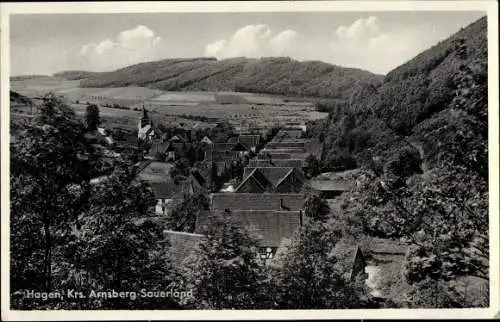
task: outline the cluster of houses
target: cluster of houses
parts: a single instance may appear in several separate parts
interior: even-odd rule
[[[308,191],[314,191],[329,202],[330,206],[337,204],[339,197],[353,185],[357,170],[342,173],[324,174],[311,179],[306,178],[303,170],[307,165],[306,159],[311,155],[321,158],[322,144],[313,139],[305,138],[302,129],[280,129],[272,139],[263,139],[265,131],[255,132],[241,131],[225,142],[214,142],[212,138],[205,136],[197,141],[202,148],[202,160],[195,169],[191,169],[189,176],[180,182],[175,182],[170,173],[174,166],[173,162],[183,156],[192,142],[181,135],[173,135],[169,137],[155,128],[144,112],[138,124],[138,138],[151,142],[151,148],[137,169],[137,179],[149,183],[157,200],[155,211],[159,217],[169,215],[176,199],[201,193],[209,196],[209,207],[196,213],[194,232],[184,232],[165,230],[164,233],[172,248],[174,265],[179,265],[196,249],[196,245],[203,239],[213,217],[223,214],[227,216],[236,224],[247,229],[258,241],[259,256],[267,262],[272,262],[278,252],[283,252],[295,233],[304,223],[304,202]],[[339,243],[332,251],[344,258],[343,264],[346,277],[352,279],[362,276],[370,283],[372,289],[377,290],[376,276],[389,264],[380,264],[380,258],[390,260],[389,270],[398,269],[407,248],[403,245],[396,250],[387,250],[383,246],[371,245],[368,258],[363,252],[360,246],[356,244]],[[215,191],[211,182],[213,173],[220,174],[235,162],[245,160],[245,165],[242,178],[237,185]]]

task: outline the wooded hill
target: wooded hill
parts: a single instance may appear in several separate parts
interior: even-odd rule
[[[358,95],[356,99],[332,112],[328,121],[316,125],[315,131],[324,136],[328,154],[324,156],[325,167],[355,167],[365,162],[366,150],[372,148],[373,152],[386,155],[392,155],[391,147],[400,148],[402,138],[407,138],[411,141],[417,141],[426,145],[426,158],[434,159],[435,147],[431,147],[439,141],[434,138],[424,139],[425,134],[438,124],[443,125],[444,121],[450,124],[454,122],[450,105],[455,95],[456,83],[455,78],[464,64],[476,70],[477,77],[487,77],[487,30],[486,16],[441,42],[388,73],[373,95]],[[457,39],[463,39],[466,50],[465,58],[461,59],[456,54],[456,43]]]
[[[77,71],[71,71],[59,73],[54,76],[70,79],[81,79],[81,87],[107,87],[140,86],[173,91],[226,91],[251,92],[295,96],[321,97],[348,100],[356,93],[369,91],[371,93],[380,83],[383,77],[360,69],[346,68],[333,65],[318,61],[301,62],[287,58],[264,58],[258,59],[236,58],[221,60],[210,58],[182,59],[168,59],[152,62],[141,63],[110,72],[96,73]]]

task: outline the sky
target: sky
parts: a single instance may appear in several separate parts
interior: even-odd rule
[[[43,74],[48,75],[65,70],[108,71],[142,62],[171,58],[215,57],[219,59],[234,57],[247,57],[251,58],[285,56],[301,61],[319,60],[336,65],[363,69],[379,74],[385,74],[391,70],[485,15],[485,12],[471,11],[440,12],[436,11],[366,12],[344,12],[186,13],[75,14],[18,14],[10,16],[10,41],[11,75]]]

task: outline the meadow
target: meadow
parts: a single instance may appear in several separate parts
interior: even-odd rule
[[[79,116],[84,116],[87,102],[99,105],[101,117],[105,123],[128,128],[135,128],[143,105],[148,109],[154,121],[166,124],[183,122],[187,124],[194,122],[181,118],[186,115],[208,117],[208,118],[225,120],[236,126],[269,126],[293,122],[301,124],[309,120],[320,119],[326,117],[327,113],[317,112],[312,101],[305,99],[265,94],[234,92],[196,92],[192,91],[170,92],[138,86],[107,88],[79,88],[80,80],[68,80],[47,76],[34,76],[30,77],[17,77],[11,78],[11,89],[23,95],[33,98],[51,92],[63,97]],[[125,107],[125,109],[109,108],[115,104]]]

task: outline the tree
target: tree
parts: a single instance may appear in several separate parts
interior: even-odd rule
[[[58,232],[65,229],[65,224],[74,217],[80,202],[73,194],[71,187],[81,187],[89,179],[88,147],[85,140],[83,126],[76,118],[73,111],[50,94],[45,97],[37,115],[18,136],[18,143],[11,148],[11,221],[12,225],[11,238],[12,268],[18,272],[19,276],[13,279],[12,290],[29,285],[38,291],[43,283],[43,289],[49,292],[52,288],[53,250]]]
[[[170,175],[173,179],[178,178],[178,181],[182,181],[187,178],[190,174],[191,167],[188,159],[184,158],[182,158],[176,161],[175,160],[174,167],[170,170]],[[179,177],[181,177],[184,179],[179,179]]]
[[[151,189],[142,183],[133,181],[134,173],[127,168],[119,167],[103,181],[92,186],[88,209],[81,213],[75,222],[71,234],[72,238],[65,249],[64,254],[72,265],[68,275],[64,280],[64,287],[76,287],[80,290],[89,292],[92,290],[139,291],[143,289],[150,291],[165,291],[174,285],[177,276],[170,262],[168,244],[165,244],[162,225],[154,219],[153,208],[156,202]],[[123,309],[155,309],[178,308],[177,304],[170,298],[143,298],[132,301],[130,299],[114,298],[101,301],[83,303],[84,307],[90,309],[106,308]]]
[[[306,198],[303,205],[304,211],[305,216],[314,220],[323,221],[327,220],[330,213],[330,208],[328,204],[325,200],[320,198],[317,194],[309,194]]]
[[[93,104],[87,104],[86,110],[85,121],[86,119],[87,130],[91,131],[95,131],[99,125],[100,124],[100,120],[99,109],[97,105]]]
[[[193,287],[194,300],[189,305],[197,309],[249,309],[264,308],[269,305],[267,290],[268,281],[265,267],[263,262],[257,255],[257,242],[248,232],[232,221],[229,214],[223,214],[212,217],[205,232],[206,236],[201,241],[194,253],[187,259],[184,275],[188,288]]]
[[[181,231],[193,233],[195,229],[195,226],[197,218],[197,214],[202,211],[207,211],[209,207],[209,201],[206,195],[199,193],[194,194],[196,195],[191,196],[185,193],[184,193],[183,197],[177,201],[169,215],[167,216],[166,223],[168,229],[175,231]]]
[[[310,179],[316,176],[321,173],[321,166],[319,161],[314,155],[310,154],[309,155],[305,160],[306,164],[304,168],[304,172],[307,178]]]
[[[294,238],[287,250],[281,258],[276,258],[273,274],[277,292],[277,301],[280,309],[341,309],[358,307],[360,303],[360,297],[354,283],[345,279],[338,258],[331,252],[341,237],[341,233],[333,229],[323,222],[310,220],[306,221]]]

